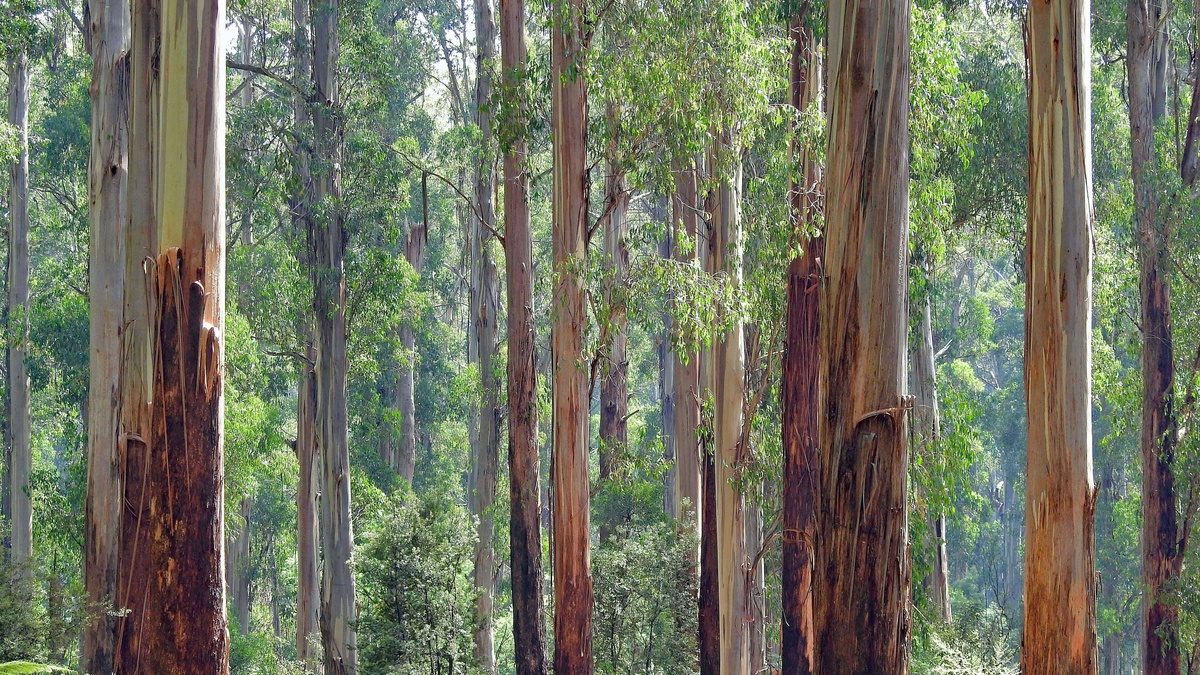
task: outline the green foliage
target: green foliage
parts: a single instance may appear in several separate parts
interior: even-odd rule
[[[925,638],[917,640],[914,647],[911,671],[916,675],[1016,675],[1020,672],[1017,663],[1016,635],[1004,614],[996,605],[990,604],[982,607],[975,605],[959,605],[953,626],[939,626],[931,628]]]
[[[597,671],[601,673],[649,672],[688,675],[698,668],[696,639],[697,621],[696,605],[697,581],[695,570],[688,561],[698,544],[694,536],[680,532],[671,524],[663,522],[636,522],[621,529],[610,542],[597,548],[592,559],[596,607],[593,637]]]
[[[363,671],[377,673],[456,673],[472,671],[473,595],[470,578],[473,547],[470,520],[461,507],[435,494],[423,499],[402,492],[383,499],[377,511],[370,513],[368,526],[361,537],[356,561],[360,582],[359,650]]]

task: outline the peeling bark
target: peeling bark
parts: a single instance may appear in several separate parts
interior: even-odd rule
[[[126,234],[125,335],[120,441],[125,474],[120,581],[121,605],[128,613],[119,620],[116,672],[229,672],[224,578],[223,389],[224,354],[223,345],[225,263],[224,174],[225,70],[223,60],[224,3],[219,0],[203,0],[196,8],[177,0],[137,0],[134,13],[133,76],[131,88],[130,225]],[[157,68],[138,59],[158,52]]]
[[[907,542],[907,423],[909,400],[906,393],[908,189],[909,2],[888,0],[872,3],[843,0],[830,3],[828,26],[828,142],[826,186],[825,281],[821,294],[820,357],[825,395],[822,410],[818,525],[813,606],[817,640],[815,656],[817,671],[907,673],[911,618],[909,604],[911,573]]]
[[[588,201],[587,142],[587,90],[581,60],[585,51],[584,0],[570,0],[553,13],[551,32],[551,75],[553,154],[553,248],[554,274],[552,352],[553,385],[553,531],[555,672],[587,675],[592,672],[593,587],[590,566],[590,531],[588,454],[588,380],[583,354],[583,339],[586,320],[584,276],[587,262]]]
[[[1029,170],[1028,227],[1026,247],[1025,382],[1028,417],[1026,497],[1025,596],[1022,673],[1096,671],[1095,576],[1093,525],[1095,498],[1092,474],[1090,347],[1092,222],[1090,104],[1090,3],[1086,0],[1055,0],[1030,5],[1026,38],[1029,110]]]
[[[783,675],[807,675],[813,671],[814,630],[812,600],[817,495],[820,388],[819,329],[822,241],[817,234],[807,231],[803,254],[790,263],[787,276],[786,334],[781,385],[782,442],[784,453],[782,520],[782,612],[781,649]],[[790,90],[793,108],[803,112],[820,93],[818,48],[807,22],[813,9],[805,3],[788,27],[792,44]],[[811,227],[816,219],[820,187],[820,169],[808,150],[793,141],[791,152],[802,168],[797,182],[792,185],[792,213],[796,232]]]
[[[529,207],[529,174],[527,170],[527,145],[523,108],[520,119],[521,127],[504,150],[504,205],[507,311],[509,442],[510,545],[513,605],[514,657],[517,675],[547,675],[542,583],[537,386],[536,324],[533,291],[533,257]],[[514,87],[524,77],[527,64],[524,0],[500,0],[500,37],[504,80],[507,86]]]
[[[88,466],[85,514],[84,581],[88,606],[83,632],[82,669],[93,674],[114,672],[121,520],[122,475],[118,444],[120,406],[126,222],[128,217],[128,180],[131,20],[129,3],[94,0],[89,5],[90,50],[93,61],[91,89],[92,109],[91,148],[89,167],[89,390],[85,414],[88,437]]]
[[[1134,217],[1139,256],[1142,346],[1141,364],[1143,388],[1140,443],[1143,479],[1142,573],[1143,664],[1146,675],[1177,674],[1181,668],[1178,640],[1179,608],[1164,596],[1179,582],[1183,559],[1183,547],[1178,526],[1173,467],[1177,434],[1173,397],[1175,369],[1172,331],[1168,228],[1161,216],[1152,174],[1155,155],[1155,127],[1161,116],[1157,98],[1163,73],[1159,72],[1159,46],[1166,41],[1159,27],[1161,8],[1149,0],[1129,0],[1127,12],[1127,35],[1128,102],[1131,139],[1131,170],[1135,201]]]

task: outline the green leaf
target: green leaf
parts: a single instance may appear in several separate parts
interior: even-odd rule
[[[32,675],[57,672],[66,673],[73,672],[69,669],[58,666],[43,664],[39,664],[27,661],[10,661],[0,665],[0,675]]]

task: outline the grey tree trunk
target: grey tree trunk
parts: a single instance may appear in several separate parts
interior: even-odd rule
[[[26,362],[29,302],[29,133],[30,65],[27,52],[22,50],[9,60],[8,122],[18,131],[18,155],[9,167],[9,175],[8,290],[6,320],[9,339],[8,358],[9,468],[9,492],[11,503],[11,560],[20,567],[32,556],[32,504],[29,492],[29,480],[32,469],[29,375]]]
[[[1097,666],[1095,601],[1094,522],[1095,493],[1092,472],[1091,373],[1092,172],[1090,120],[1090,2],[1086,0],[1052,0],[1029,5],[1026,51],[1028,65],[1029,161],[1026,256],[1025,383],[1028,418],[1026,496],[1025,587],[1022,672],[1094,672]]]
[[[89,162],[89,390],[85,414],[88,434],[88,466],[85,514],[84,582],[88,604],[94,609],[85,618],[81,668],[92,673],[112,673],[114,668],[116,619],[119,568],[121,517],[119,506],[123,493],[118,434],[124,295],[125,239],[128,211],[129,99],[131,20],[129,3],[93,0],[89,7],[89,40],[93,66],[91,89],[92,106],[91,151]]]
[[[932,325],[932,308],[930,294],[927,289],[921,306],[920,331],[913,348],[914,418],[915,438],[930,465],[936,467],[940,456],[940,417],[936,378],[936,367]],[[932,570],[926,580],[937,618],[946,623],[951,623],[952,619],[949,591],[949,565],[945,539],[946,517],[940,510],[930,515],[933,556]]]
[[[489,674],[496,671],[494,647],[495,545],[495,521],[492,509],[496,499],[500,424],[499,393],[500,383],[495,370],[499,297],[496,268],[488,241],[495,222],[494,196],[495,186],[490,64],[495,59],[495,24],[490,0],[474,0],[476,32],[476,68],[477,78],[474,111],[481,133],[481,149],[475,176],[475,198],[477,214],[471,217],[472,335],[476,342],[474,349],[478,361],[482,397],[477,421],[477,441],[473,448],[472,477],[472,511],[479,520],[474,561],[474,582],[478,595],[476,601],[475,656],[480,668]]]

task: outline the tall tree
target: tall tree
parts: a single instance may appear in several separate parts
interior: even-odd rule
[[[542,584],[537,386],[536,326],[533,291],[533,255],[530,222],[527,123],[524,97],[517,96],[512,102],[513,119],[508,120],[509,137],[502,134],[507,311],[507,384],[509,419],[508,449],[510,504],[510,565],[512,572],[514,659],[518,675],[543,675],[547,674]],[[503,81],[508,91],[518,91],[525,80],[528,56],[526,40],[524,0],[499,0]]]
[[[1160,212],[1157,193],[1152,176],[1155,153],[1155,128],[1164,110],[1157,105],[1157,92],[1166,88],[1157,82],[1166,72],[1157,68],[1163,8],[1151,0],[1129,0],[1127,7],[1127,38],[1128,108],[1131,142],[1131,170],[1135,200],[1134,214],[1140,269],[1142,351],[1141,360],[1143,391],[1141,416],[1142,498],[1143,516],[1142,539],[1143,626],[1144,634],[1143,661],[1146,674],[1179,673],[1180,665],[1177,622],[1180,609],[1164,596],[1180,577],[1183,559],[1183,548],[1178,525],[1173,466],[1177,435],[1173,396],[1175,368],[1171,321],[1171,295],[1168,268],[1169,251],[1168,230]]]
[[[5,312],[8,335],[8,395],[9,487],[11,530],[11,560],[22,565],[32,557],[33,514],[29,480],[32,469],[29,374],[26,362],[28,333],[29,287],[29,143],[30,61],[27,49],[20,48],[9,58],[8,121],[17,131],[18,153],[9,166],[9,205],[7,301]]]
[[[912,379],[914,387],[914,437],[924,451],[925,455],[936,459],[941,431],[941,424],[936,377],[936,355],[934,349],[932,322],[932,299],[928,280],[931,270],[926,266],[924,271],[927,280],[919,308],[919,332],[914,337],[911,360],[913,370]],[[949,623],[952,618],[949,591],[949,565],[946,542],[946,515],[939,509],[931,515],[933,555],[932,568],[927,577],[926,582],[937,617],[942,622]]]
[[[88,468],[85,514],[84,581],[90,610],[84,627],[82,665],[85,672],[111,673],[114,669],[121,521],[122,474],[118,438],[125,265],[125,232],[128,215],[129,104],[131,19],[129,2],[94,0],[88,5],[90,51],[92,58],[91,102],[92,106],[91,146],[89,165],[89,321]]]
[[[494,633],[495,559],[495,521],[492,512],[497,490],[499,432],[500,428],[499,381],[495,371],[494,358],[497,344],[498,300],[497,273],[489,242],[495,219],[494,198],[495,190],[491,69],[495,54],[495,28],[491,0],[474,0],[476,35],[476,85],[474,105],[475,121],[481,132],[480,150],[474,178],[475,206],[470,239],[472,338],[474,356],[478,363],[481,396],[476,423],[477,437],[473,446],[471,486],[472,490],[472,511],[477,519],[477,534],[474,561],[474,581],[477,593],[476,602],[475,655],[477,663],[487,673],[495,673]]]
[[[812,229],[816,219],[820,177],[815,154],[801,144],[798,135],[793,137],[791,152],[801,169],[791,189],[794,230],[805,242],[803,252],[788,267],[786,311],[786,335],[781,386],[784,463],[782,518],[782,606],[781,651],[784,675],[805,675],[812,672],[814,639],[812,592],[816,514],[820,392],[819,323],[822,240]],[[805,111],[819,95],[818,47],[809,24],[813,8],[805,2],[790,20],[789,31],[792,43],[790,77],[791,102],[796,111]]]
[[[400,431],[400,441],[395,458],[396,469],[403,479],[411,484],[415,473],[417,445],[415,390],[415,358],[416,334],[411,320],[405,320],[400,327],[401,343],[408,361],[401,371],[397,395],[399,403]],[[410,225],[405,243],[405,258],[416,273],[420,274],[424,267],[425,252],[428,239],[428,224],[427,203],[423,203],[424,215],[421,220]],[[422,178],[422,202],[428,201],[428,174]]]
[[[1095,501],[1092,472],[1090,344],[1092,224],[1090,101],[1090,3],[1086,0],[1053,0],[1029,5],[1026,38],[1028,69],[1029,149],[1026,258],[1025,379],[1028,421],[1026,500],[1025,614],[1021,663],[1023,672],[1094,672],[1096,667],[1096,646],[1093,520]]]
[[[737,485],[737,478],[745,450],[742,445],[743,401],[745,393],[744,340],[742,318],[733,317],[728,331],[718,336],[714,349],[714,419],[718,578],[720,622],[721,669],[723,673],[740,673],[749,671],[748,599],[746,574],[745,501]],[[742,250],[740,214],[741,160],[732,129],[724,129],[719,134],[712,163],[716,171],[716,207],[712,212],[712,270],[723,275],[732,288],[735,298],[742,281]]]
[[[593,587],[591,578],[588,455],[588,385],[582,350],[586,315],[584,279],[587,258],[588,202],[587,137],[588,103],[583,59],[586,47],[584,0],[564,0],[554,4],[551,28],[551,72],[553,159],[553,208],[552,227],[554,274],[552,349],[553,395],[553,532],[555,672],[587,675],[592,672]]]
[[[909,2],[902,0],[861,3],[856,0],[831,1],[828,13],[828,141],[826,185],[825,276],[820,313],[820,360],[825,393],[821,431],[820,489],[813,606],[816,631],[817,671],[906,672],[911,621],[908,604],[911,575],[907,547],[907,407],[905,367],[907,328]]]
[[[225,614],[223,440],[225,227],[224,170],[225,77],[224,58],[224,1],[140,0],[134,4],[130,114],[129,228],[126,233],[125,338],[121,406],[125,467],[121,573],[123,617],[119,627],[117,672],[228,672],[228,634]]]
[[[699,355],[676,348],[673,352],[673,378],[674,419],[673,440],[676,463],[675,487],[680,518],[699,543],[701,503],[701,462],[698,431],[700,423]],[[675,189],[671,199],[673,255],[677,263],[697,267],[700,243],[697,239],[699,205],[697,199],[697,180],[694,162],[685,162],[674,170]],[[699,551],[693,548],[692,565],[699,565]]]
[[[313,125],[315,154],[321,160],[313,163],[313,208],[309,233],[310,278],[313,288],[316,358],[316,423],[320,470],[320,530],[322,568],[320,624],[326,675],[353,675],[357,670],[356,622],[357,606],[354,575],[350,564],[353,551],[347,405],[347,296],[345,262],[346,234],[341,178],[344,137],[344,122],[338,75],[340,52],[340,0],[320,0],[311,8]]]
[[[609,313],[604,332],[607,337],[604,364],[601,368],[599,434],[599,476],[602,484],[612,480],[616,460],[623,453],[628,441],[628,374],[627,351],[628,335],[624,285],[627,281],[629,257],[627,238],[628,231],[627,214],[629,199],[627,181],[618,157],[618,143],[615,134],[608,144],[605,181],[604,218],[601,224],[606,265],[611,265],[611,276],[606,284],[604,304]],[[606,541],[611,535],[615,525],[610,516],[601,522],[599,529],[600,542]],[[610,128],[615,130],[619,124],[616,104],[610,102],[606,112]]]

